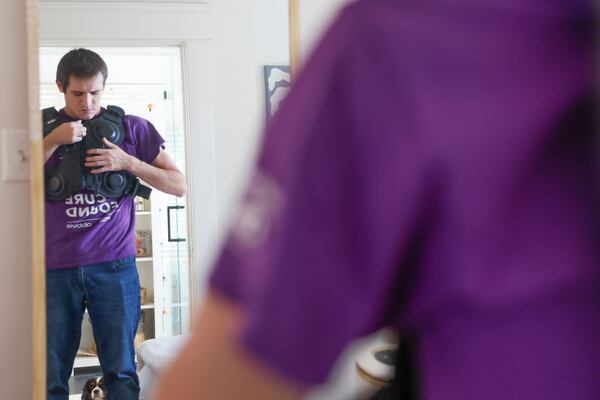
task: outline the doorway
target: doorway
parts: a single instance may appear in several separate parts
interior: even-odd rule
[[[136,201],[137,266],[142,288],[141,322],[138,331],[138,342],[149,339],[180,334],[189,331],[190,311],[190,259],[187,222],[186,198],[179,198],[154,190],[149,201]],[[127,114],[132,114],[146,119],[152,123],[165,140],[166,150],[182,172],[186,174],[186,136],[184,119],[181,51],[180,47],[88,47],[102,56],[109,67],[109,73],[103,97],[103,105],[116,105],[124,109]],[[40,108],[55,107],[60,110],[64,105],[64,98],[55,85],[56,67],[61,57],[72,48],[47,46],[39,49],[40,93]],[[75,365],[74,371],[97,367],[99,363],[96,355],[88,316],[83,321],[80,349]]]

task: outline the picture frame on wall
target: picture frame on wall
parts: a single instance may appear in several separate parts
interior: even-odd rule
[[[267,120],[271,119],[276,113],[282,100],[285,98],[291,87],[291,70],[289,65],[264,65],[264,76],[266,100],[266,112]]]

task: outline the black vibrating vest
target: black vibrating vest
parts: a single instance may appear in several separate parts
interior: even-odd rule
[[[93,119],[81,122],[87,130],[87,135],[79,142],[72,144],[59,146],[57,150],[60,160],[58,164],[47,169],[45,173],[45,192],[47,201],[60,201],[77,192],[86,189],[96,192],[107,197],[119,197],[124,195],[139,196],[148,199],[152,188],[140,184],[138,178],[124,171],[109,171],[97,174],[90,173],[91,169],[84,166],[86,156],[89,149],[106,147],[101,139],[105,138],[115,145],[122,143],[125,137],[125,128],[123,123],[124,111],[118,106],[108,106],[105,112]],[[44,137],[60,125],[67,122],[54,107],[42,109]]]

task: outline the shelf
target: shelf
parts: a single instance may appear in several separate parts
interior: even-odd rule
[[[94,356],[76,356],[74,364],[74,368],[94,367],[100,365],[98,357]]]
[[[140,309],[144,310],[149,309],[154,309],[155,307],[154,303],[147,303],[149,304],[144,304],[140,306]],[[87,307],[86,310],[83,312],[87,314],[88,312]]]
[[[151,211],[136,211],[135,214],[138,215],[151,215]]]
[[[97,356],[76,356],[73,368],[80,368],[93,367],[100,366],[99,359]],[[137,354],[135,357],[136,363],[137,361]]]
[[[153,257],[149,256],[151,257],[136,257],[136,261],[141,262],[151,262],[153,259]]]

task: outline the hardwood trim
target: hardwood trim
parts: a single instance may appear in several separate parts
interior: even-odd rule
[[[38,0],[25,0],[27,58],[28,117],[30,148],[30,192],[31,222],[32,276],[32,372],[32,400],[46,400],[46,319],[45,252],[44,189],[43,166],[42,124],[39,108],[39,68],[38,61],[39,25]]]
[[[289,21],[290,63],[292,82],[295,78],[300,64],[300,17],[299,0],[289,0]]]

